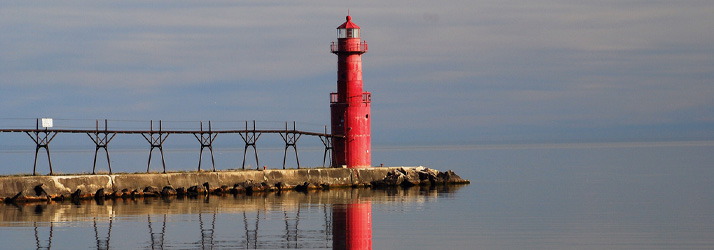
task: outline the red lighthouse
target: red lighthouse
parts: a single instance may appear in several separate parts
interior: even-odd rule
[[[367,52],[368,47],[366,41],[360,41],[360,28],[351,21],[351,17],[347,15],[345,23],[337,27],[337,43],[333,42],[330,51],[338,56],[337,89],[337,93],[331,93],[330,97],[331,115],[332,140],[334,152],[333,156],[333,166],[338,167],[346,166],[350,168],[362,168],[371,167],[371,129],[370,114],[371,94],[363,91],[361,55]]]

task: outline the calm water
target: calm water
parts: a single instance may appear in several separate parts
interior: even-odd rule
[[[336,190],[306,194],[294,192],[253,196],[230,196],[205,199],[157,199],[108,201],[101,205],[94,202],[20,206],[0,205],[0,249],[104,249],[108,248],[181,249],[210,248],[257,249],[340,249],[347,230],[360,237],[357,241],[371,243],[373,249],[714,249],[714,142],[677,142],[652,144],[638,143],[481,146],[410,148],[374,148],[373,163],[389,165],[422,165],[444,170],[453,169],[463,177],[472,180],[471,185],[446,189],[372,190]],[[357,227],[346,225],[349,218],[368,222]]]

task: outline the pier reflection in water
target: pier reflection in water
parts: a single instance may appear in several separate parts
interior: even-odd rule
[[[416,187],[409,189],[375,190],[365,189],[347,189],[305,193],[291,192],[228,196],[210,196],[194,198],[179,198],[163,199],[149,198],[118,200],[22,205],[0,205],[0,237],[3,242],[3,248],[14,249],[66,249],[89,248],[104,249],[147,248],[153,249],[178,248],[287,249],[372,249],[372,204],[379,204],[432,202],[455,191],[459,187],[446,187],[434,189]]]

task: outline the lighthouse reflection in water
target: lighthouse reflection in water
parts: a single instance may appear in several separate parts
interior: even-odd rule
[[[414,187],[407,189],[352,189],[309,192],[284,192],[234,196],[178,197],[166,199],[146,198],[69,202],[11,205],[0,205],[0,241],[5,249],[49,249],[53,246],[63,249],[136,249],[140,248],[163,249],[204,249],[208,248],[255,249],[373,249],[373,209],[381,216],[394,208],[419,207],[434,202],[456,191],[457,187]],[[374,225],[379,228],[389,228],[391,224],[400,222],[381,220]]]
[[[346,249],[347,250],[359,250],[372,249],[372,231],[371,208],[371,202],[355,200],[354,203],[346,204],[334,204],[333,209],[333,249],[338,250]]]

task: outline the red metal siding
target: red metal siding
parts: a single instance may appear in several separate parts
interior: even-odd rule
[[[371,94],[363,91],[361,55],[367,51],[367,44],[358,38],[338,38],[338,42],[331,45],[331,51],[338,56],[337,85],[337,93],[331,93],[331,123],[333,136],[333,166],[339,167],[344,165],[350,168],[360,168],[371,167],[371,125],[370,118]],[[351,18],[347,16],[347,22],[340,27],[347,26],[360,28],[350,22]]]

